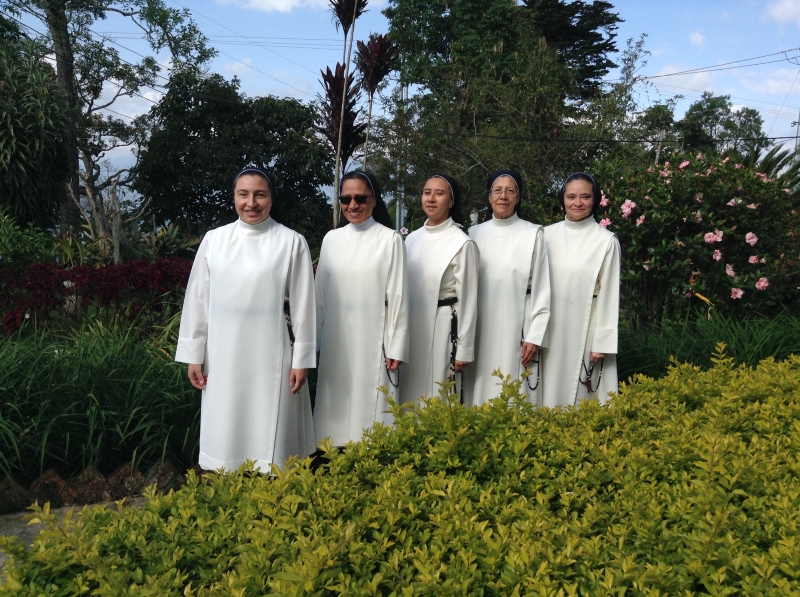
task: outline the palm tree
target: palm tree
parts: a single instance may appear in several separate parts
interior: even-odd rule
[[[356,64],[361,74],[361,87],[366,90],[369,98],[369,104],[363,162],[362,168],[366,169],[368,153],[368,145],[374,97],[379,85],[390,72],[397,69],[399,61],[399,50],[393,43],[389,37],[381,34],[370,36],[368,43],[357,42]]]
[[[367,0],[329,0],[329,4],[334,16],[334,21],[337,27],[341,26],[345,36],[344,40],[345,48],[347,48],[348,32],[350,32],[349,41],[349,49],[343,51],[344,72],[341,83],[351,86],[349,71],[350,60],[352,52],[355,22],[360,15],[365,11]],[[342,150],[342,136],[344,127],[339,127],[339,137],[336,147],[336,157],[334,191],[333,222],[334,226],[338,225],[340,210],[338,198],[339,191],[340,169]],[[347,102],[342,101],[339,122],[345,121],[345,109]],[[347,89],[343,87],[341,92],[344,97],[347,93]]]

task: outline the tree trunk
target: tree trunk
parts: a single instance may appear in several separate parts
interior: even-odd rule
[[[362,164],[362,169],[366,170],[367,161],[368,155],[368,147],[369,137],[371,125],[371,119],[373,107],[374,94],[370,94],[369,101],[368,120],[367,125],[365,142],[364,147],[364,156]]]
[[[66,148],[70,169],[65,182],[67,192],[61,206],[60,223],[60,236],[66,236],[76,231],[80,223],[80,217],[77,205],[80,201],[79,165],[80,161],[77,138],[78,125],[81,113],[81,108],[74,77],[74,56],[68,27],[69,21],[66,12],[66,0],[44,0],[42,4],[46,15],[48,28],[53,40],[58,84],[67,99],[70,111],[69,118],[70,124],[66,139]]]

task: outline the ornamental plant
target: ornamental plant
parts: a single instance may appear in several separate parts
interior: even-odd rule
[[[782,177],[772,178],[728,157],[707,158],[703,155],[674,154],[661,166],[632,168],[627,164],[611,161],[599,164],[596,171],[605,190],[598,216],[600,223],[618,236],[622,249],[622,275],[625,306],[640,317],[651,320],[683,313],[693,304],[726,312],[772,314],[784,306],[796,310],[800,300],[800,197]]]
[[[163,496],[150,490],[144,507],[91,507],[61,523],[44,507],[33,514],[49,526],[29,547],[5,539],[0,543],[9,557],[0,595],[30,596],[127,595],[193,596],[218,595],[410,596],[561,595],[794,595],[800,578],[800,357],[736,367],[719,350],[709,371],[690,365],[675,366],[663,380],[639,377],[603,408],[596,401],[564,410],[536,409],[519,397],[519,384],[506,381],[499,398],[479,408],[464,408],[453,394],[412,410],[395,409],[396,423],[393,428],[377,425],[342,454],[327,445],[329,464],[314,474],[303,461],[265,478],[244,469],[226,476],[189,477],[188,487]]]

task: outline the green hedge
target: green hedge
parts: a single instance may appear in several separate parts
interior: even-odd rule
[[[625,595],[797,595],[800,567],[800,358],[764,361],[752,370],[718,354],[710,370],[682,364],[660,381],[639,377],[605,408],[591,402],[576,410],[536,410],[514,397],[516,386],[507,384],[500,398],[481,408],[463,409],[453,396],[399,418],[394,429],[378,426],[341,455],[332,450],[330,466],[313,473],[303,465],[271,479],[247,473],[191,479],[186,489],[167,495],[150,494],[144,509],[92,507],[59,527],[51,514],[38,514],[51,523],[30,548],[7,543],[3,547],[11,556],[0,595]]]

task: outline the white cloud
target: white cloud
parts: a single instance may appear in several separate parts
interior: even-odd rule
[[[252,73],[252,59],[246,58],[240,61],[229,63],[223,64],[223,69],[227,72],[235,75],[239,75],[243,73]]]
[[[317,8],[326,8],[328,5],[328,0],[216,0],[221,4],[228,4],[232,3],[247,8],[251,8],[268,12],[274,11],[281,12],[291,12],[293,9],[306,7]]]
[[[751,77],[740,79],[740,84],[750,92],[762,94],[773,94],[781,96],[785,96],[791,92],[791,95],[800,95],[800,80],[796,70],[782,68],[774,71],[771,73],[761,77]]]
[[[689,37],[690,42],[694,45],[699,46],[704,44],[706,37],[699,31],[695,31],[690,34]]]
[[[689,74],[661,77],[653,79],[652,82],[657,85],[661,84],[672,87],[679,88],[675,93],[680,93],[680,90],[701,91],[714,91],[714,82],[710,73],[704,72]],[[672,65],[666,65],[656,75],[664,75],[688,70],[692,67],[680,67]]]
[[[767,14],[780,23],[794,22],[800,28],[800,1],[796,0],[776,0],[768,5]]]

